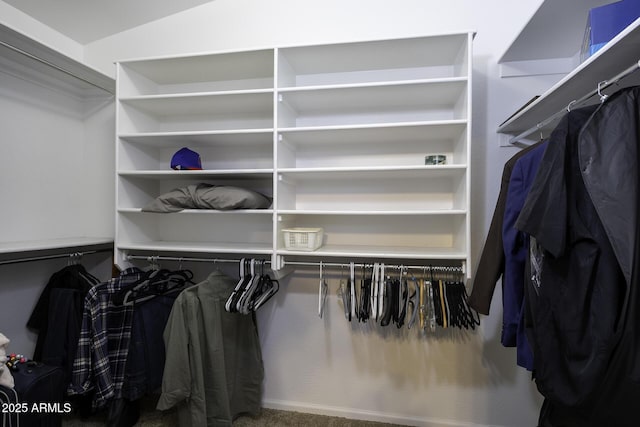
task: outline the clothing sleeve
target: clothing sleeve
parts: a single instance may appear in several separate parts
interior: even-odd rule
[[[505,163],[502,174],[499,193],[490,226],[480,258],[479,262],[475,270],[471,292],[467,301],[469,305],[479,313],[488,315],[496,284],[504,274],[505,266],[505,261],[502,236],[503,220],[509,183],[515,163],[529,152],[536,149],[538,142],[525,148],[515,154]]]
[[[87,393],[92,387],[91,379],[92,375],[92,356],[93,336],[92,338],[93,324],[92,319],[94,312],[91,304],[93,292],[90,291],[86,298],[83,312],[81,329],[72,371],[71,379],[71,383],[68,388],[68,394],[73,395],[79,394],[81,395]]]
[[[157,409],[162,410],[169,409],[184,400],[189,398],[191,394],[191,375],[189,354],[190,346],[189,339],[188,324],[185,295],[181,294],[174,303],[165,328],[163,336],[166,354],[164,370],[161,388],[162,392],[157,405]]]
[[[524,282],[524,269],[527,251],[524,233],[515,228],[515,224],[526,196],[526,192],[521,160],[515,164],[510,180],[507,194],[502,233],[505,257],[505,273],[503,279],[503,326],[501,342],[504,346],[513,347],[517,345],[517,333],[522,303]]]
[[[476,271],[472,287],[471,292],[468,298],[468,304],[474,309],[482,314],[488,315],[496,284],[504,272],[505,261],[503,248],[502,233],[502,229],[506,195],[512,170],[512,164],[507,162],[503,170],[500,192],[498,198],[487,236]]]

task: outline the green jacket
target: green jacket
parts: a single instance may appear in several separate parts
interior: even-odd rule
[[[225,312],[224,305],[237,281],[216,270],[204,281],[182,291],[174,304],[164,332],[166,355],[161,395],[156,408],[162,410],[177,407],[180,427],[231,426],[233,419],[242,413],[259,414],[264,373],[260,344],[256,327],[251,316]]]

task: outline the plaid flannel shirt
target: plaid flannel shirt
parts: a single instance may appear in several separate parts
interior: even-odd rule
[[[120,397],[125,371],[127,357],[131,335],[132,322],[134,309],[132,305],[113,305],[112,297],[124,287],[135,283],[142,278],[142,270],[134,267],[125,270],[117,277],[90,289],[85,301],[80,337],[72,372],[71,383],[68,388],[68,394],[73,395],[83,395],[95,390],[91,406],[95,409],[103,408],[111,399]]]

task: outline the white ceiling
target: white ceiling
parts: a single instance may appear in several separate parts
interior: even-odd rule
[[[83,45],[114,34],[170,15],[214,0],[1,0],[8,4]]]

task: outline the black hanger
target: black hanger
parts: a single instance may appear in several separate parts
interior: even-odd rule
[[[155,296],[167,294],[178,291],[183,289],[186,284],[194,284],[193,280],[193,273],[189,270],[171,270],[164,269],[160,270],[152,270],[149,274],[145,274],[145,279],[139,281],[123,290],[118,292],[118,299],[113,303],[117,305],[131,305],[143,302],[155,297]]]
[[[367,322],[370,316],[371,302],[371,277],[367,278],[366,271],[366,267],[363,263],[361,271],[360,291],[357,314],[358,312],[358,320],[361,322]]]
[[[384,280],[383,309],[380,324],[382,326],[387,326],[391,322],[392,316],[392,292],[393,294],[392,288],[393,286],[392,279],[389,277]]]
[[[408,307],[409,300],[408,287],[407,279],[401,277],[399,287],[399,306],[400,312],[399,312],[396,324],[397,328],[401,328],[404,324],[406,318]]]
[[[260,277],[256,290],[251,299],[250,308],[252,311],[256,311],[277,293],[279,289],[279,284],[278,280],[271,278],[268,274],[264,273]]]
[[[264,276],[264,268],[265,260],[259,261],[252,259],[250,262],[250,273],[251,278],[247,285],[245,286],[239,299],[236,305],[236,311],[237,311],[243,314],[248,314],[251,310],[251,302],[255,293],[260,286],[260,283]],[[256,264],[260,261],[260,273],[256,272]]]
[[[345,282],[343,275],[344,271],[345,270],[341,269],[341,275],[339,283],[338,292],[338,296],[342,299],[345,318],[350,321],[351,319],[350,297],[350,293],[347,282]]]

